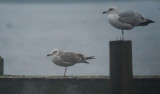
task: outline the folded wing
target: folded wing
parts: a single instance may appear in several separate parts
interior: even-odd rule
[[[142,22],[144,22],[146,20],[141,14],[131,10],[127,10],[129,11],[121,12],[119,15],[119,19],[122,23],[129,24],[133,26],[135,26]]]

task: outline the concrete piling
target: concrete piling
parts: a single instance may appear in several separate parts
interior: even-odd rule
[[[4,68],[4,61],[2,57],[0,55],[0,76],[4,74],[3,72]]]
[[[132,43],[129,39],[128,41],[124,40],[120,40],[116,41],[110,41],[110,94],[133,94],[133,80],[132,63]]]

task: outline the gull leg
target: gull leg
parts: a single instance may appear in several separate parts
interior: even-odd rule
[[[64,76],[65,76],[67,68],[66,66],[65,69]]]
[[[122,28],[122,40],[124,40],[124,32]]]

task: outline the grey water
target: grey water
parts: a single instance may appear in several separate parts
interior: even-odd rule
[[[160,75],[160,36],[160,9],[160,1],[118,1],[120,2],[112,1],[109,2],[71,3],[0,3],[0,54],[4,59],[4,74],[15,75],[33,75],[56,76],[61,76],[64,72],[64,68],[56,65],[52,63],[51,58],[46,56],[49,51],[55,48],[58,48],[62,50],[75,52],[82,53],[87,56],[94,56],[97,58],[94,60],[89,60],[90,64],[79,64],[69,67],[66,75],[71,75],[75,76],[86,75],[92,76],[109,75],[109,41],[114,40],[121,36],[121,31],[113,27],[108,23],[106,15],[103,15],[102,12],[106,10],[109,6],[113,5],[118,7],[121,11],[130,9],[138,11],[142,14],[147,18],[154,20],[156,23],[149,25],[145,27],[136,27],[133,29],[125,32],[125,40],[132,40],[133,54],[133,69],[134,75]]]

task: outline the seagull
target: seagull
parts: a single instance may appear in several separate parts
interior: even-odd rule
[[[124,31],[122,30],[130,30],[135,27],[138,26],[146,26],[151,23],[153,23],[155,22],[149,19],[144,18],[141,14],[137,12],[132,10],[128,10],[123,12],[119,12],[119,9],[115,6],[110,6],[112,7],[108,8],[108,10],[103,12],[103,14],[107,13],[109,15],[107,15],[109,23],[113,26],[118,29],[121,29],[122,31],[122,40],[124,40]]]
[[[89,64],[89,62],[85,61],[91,59],[95,59],[94,56],[86,57],[82,54],[79,53],[69,52],[62,51],[58,49],[54,49],[50,51],[47,55],[48,56],[52,56],[52,62],[57,65],[60,66],[65,67],[64,77],[66,73],[66,71],[68,66],[70,66],[74,65],[78,63],[84,63]]]

